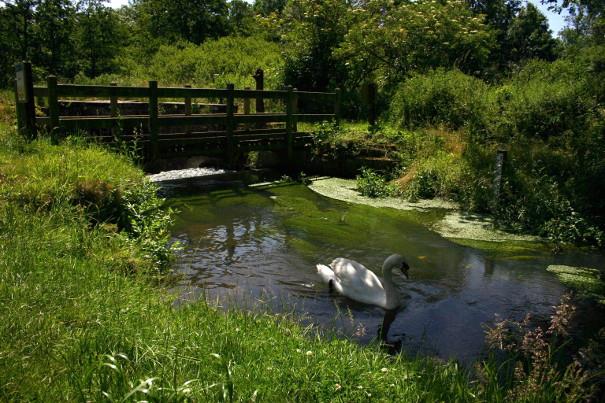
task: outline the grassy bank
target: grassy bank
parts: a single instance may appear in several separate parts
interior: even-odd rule
[[[252,400],[271,401],[294,400],[365,400],[371,397],[380,400],[472,400],[480,392],[454,364],[390,357],[376,347],[362,348],[348,341],[321,339],[310,329],[302,328],[289,318],[257,313],[236,312],[222,313],[202,302],[174,309],[172,298],[150,282],[166,263],[152,246],[161,242],[169,220],[158,208],[160,201],[150,193],[141,173],[124,158],[101,149],[76,142],[51,147],[44,139],[28,145],[16,138],[9,118],[3,121],[0,156],[0,310],[3,320],[0,326],[0,400],[174,400],[190,398],[198,400]]]
[[[141,172],[125,157],[73,140],[54,147],[43,139],[27,145],[15,135],[11,113],[1,115],[0,144],[0,317],[0,400],[86,400],[311,401],[324,400],[347,401],[503,401],[525,381],[512,378],[501,384],[502,374],[483,363],[478,379],[453,363],[388,355],[377,345],[362,347],[350,342],[317,335],[313,329],[301,327],[292,317],[240,311],[223,312],[202,302],[175,308],[174,297],[158,288],[156,280],[164,274],[170,257],[165,246],[170,217]],[[555,371],[543,385],[527,395],[528,401],[550,401],[564,399],[575,377]],[[576,400],[584,392],[575,388],[569,400]]]

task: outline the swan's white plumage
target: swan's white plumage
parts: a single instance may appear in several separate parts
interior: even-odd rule
[[[324,282],[332,285],[334,291],[357,301],[368,304],[380,306],[385,309],[394,309],[399,306],[400,300],[397,291],[391,281],[391,270],[404,262],[402,257],[398,255],[393,255],[386,260],[383,266],[384,276],[383,282],[371,271],[367,269],[364,265],[353,260],[345,258],[337,258],[333,260],[329,267],[321,264],[316,265],[318,273]]]

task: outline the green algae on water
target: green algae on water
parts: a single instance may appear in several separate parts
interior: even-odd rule
[[[596,299],[600,304],[605,304],[605,281],[603,281],[603,272],[594,268],[582,267],[577,267],[562,265],[551,265],[547,267],[547,271],[555,274],[563,284],[573,289],[582,296]]]
[[[391,197],[376,199],[362,196],[356,189],[356,184],[354,180],[335,178],[317,178],[308,187],[315,192],[330,198],[356,204],[382,208],[387,207],[393,209],[418,213],[422,212],[423,216],[417,216],[416,220],[443,237],[462,245],[489,251],[497,250],[511,252],[522,255],[524,251],[530,251],[543,248],[542,243],[535,243],[541,239],[535,236],[512,234],[495,228],[491,219],[482,215],[472,214],[465,214],[459,211],[459,206],[455,203],[438,199],[422,200],[418,202],[410,202],[401,198]]]

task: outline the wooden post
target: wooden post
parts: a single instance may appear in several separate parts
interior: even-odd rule
[[[116,90],[112,87],[117,87],[117,83],[115,82],[111,82],[110,85],[110,97],[110,114],[112,117],[116,117],[119,115],[118,102],[118,98],[116,95]]]
[[[192,100],[191,95],[187,94],[184,99],[184,112],[186,116],[190,116],[192,113]],[[186,88],[192,88],[191,84],[187,84],[183,86]]]
[[[250,106],[250,98],[246,97],[243,101],[244,114],[246,115],[250,114],[251,109]],[[252,88],[248,87],[245,87],[245,90],[249,90]]]
[[[190,116],[192,113],[192,99],[188,92],[184,99],[184,112],[186,116]],[[187,125],[187,127],[185,127],[185,132],[188,136],[190,133],[190,129]],[[186,88],[192,88],[191,84],[187,84],[183,86]]]
[[[334,109],[335,121],[338,126],[340,124],[341,116],[341,89],[336,87],[335,92],[335,100]]]
[[[264,90],[264,72],[261,68],[257,69],[253,77],[255,79],[256,85],[256,90],[260,91]],[[264,113],[265,111],[264,104],[264,100],[260,94],[256,99],[256,113]]]
[[[226,119],[226,124],[227,152],[226,159],[230,168],[234,168],[235,162],[235,158],[234,123],[234,84],[228,84],[227,87]]]
[[[495,210],[498,206],[500,201],[500,196],[502,188],[502,178],[504,167],[506,161],[507,151],[500,148],[497,152],[496,156],[494,172],[494,199],[493,206]]]
[[[52,144],[57,144],[60,130],[59,109],[57,86],[57,77],[53,75],[49,75],[47,78],[48,98],[48,105],[49,115],[50,121],[49,132],[51,136],[51,140]]]
[[[159,153],[159,122],[158,99],[158,90],[157,92],[158,85],[158,81],[149,81],[149,100],[148,105],[149,123],[149,127],[151,146],[151,154],[154,161],[158,159]]]
[[[14,85],[15,102],[16,110],[17,126],[17,130],[19,134],[25,137],[29,137],[25,132],[25,121],[26,117],[25,110],[25,104],[19,100],[20,94],[19,95],[20,88],[19,90],[17,78],[16,80],[15,78]]]
[[[368,124],[371,130],[376,126],[377,120],[377,106],[376,102],[377,94],[377,85],[374,83],[369,83],[368,86],[367,100],[368,108]]]
[[[294,121],[295,97],[294,91],[291,85],[287,87],[286,109],[286,113],[287,117],[286,122],[286,156],[288,164],[292,163],[293,153],[293,143]]]
[[[35,103],[33,87],[33,76],[31,63],[27,62],[22,62],[15,65],[16,80],[15,87],[15,92],[17,113],[19,133],[31,140],[37,138],[37,131],[35,113]]]
[[[110,117],[117,118],[119,114],[118,102],[118,98],[116,95],[116,91],[115,87],[117,87],[117,82],[110,82]],[[114,121],[112,131],[112,135],[115,141],[118,137],[120,135],[118,126],[117,121]]]

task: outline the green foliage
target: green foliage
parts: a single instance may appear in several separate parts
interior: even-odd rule
[[[457,70],[449,71],[442,69],[436,69],[424,74],[415,74],[404,82],[398,89],[393,97],[389,114],[392,122],[399,126],[408,128],[434,126],[442,125],[454,129],[466,127],[483,129],[484,122],[491,109],[488,97],[489,87],[479,79],[471,77]]]
[[[191,84],[198,87],[225,88],[227,84],[232,83],[238,88],[250,87],[254,89],[255,80],[251,77],[259,66],[263,66],[265,77],[265,88],[270,89],[280,88],[283,82],[282,72],[284,63],[278,45],[264,40],[258,37],[224,37],[217,40],[209,40],[198,46],[192,44],[170,45],[162,45],[146,64],[139,64],[135,60],[124,58],[122,72],[118,75],[109,75],[101,76],[94,80],[89,80],[83,77],[79,80],[83,83],[108,83],[112,81],[125,82],[136,84],[145,84],[147,80],[152,79],[158,80],[163,86]]]
[[[347,63],[353,77],[360,81],[372,77],[388,89],[399,83],[402,78],[415,71],[423,72],[432,68],[443,67],[451,68],[455,66],[466,72],[474,72],[481,69],[486,65],[493,41],[490,30],[483,22],[483,18],[472,13],[464,1],[447,1],[427,0],[411,2],[396,2],[380,0],[365,1],[363,7],[353,8],[352,13],[353,24],[347,34],[339,54]]]
[[[388,183],[386,179],[378,173],[368,168],[362,168],[360,173],[356,178],[357,189],[361,195],[373,198],[379,198],[397,195],[397,188],[395,185]]]
[[[514,63],[524,60],[537,58],[551,61],[556,58],[557,48],[557,42],[552,36],[548,26],[548,22],[545,16],[531,3],[527,3],[520,11],[510,24],[506,33],[506,39],[508,50],[507,58],[509,63]]]
[[[503,398],[496,383],[487,393],[470,382],[467,373],[456,365],[426,359],[388,356],[376,345],[361,347],[349,341],[321,336],[309,327],[303,327],[288,318],[263,312],[221,311],[201,302],[174,306],[178,298],[153,287],[143,273],[154,273],[159,263],[157,253],[145,243],[165,233],[167,220],[154,189],[124,157],[72,142],[54,147],[43,141],[17,147],[6,141],[0,144],[0,307],[3,319],[0,323],[0,400],[182,400],[215,401],[256,399],[270,401],[288,399],[305,401],[328,400],[360,401],[365,399],[414,401],[424,399],[441,401]],[[100,210],[112,218],[115,207],[124,210],[130,218],[131,228],[121,231],[110,222],[98,223]]]
[[[132,166],[129,160],[122,156],[117,156],[92,145],[70,143],[59,147],[50,145],[44,139],[34,143],[14,148],[14,143],[5,141],[0,157],[0,167],[3,179],[0,183],[0,195],[6,201],[30,212],[50,212],[64,209],[69,212],[73,208],[81,213],[82,220],[87,220],[90,227],[109,229],[126,242],[137,246],[131,249],[141,252],[145,270],[161,272],[167,269],[171,254],[167,246],[169,235],[168,229],[171,223],[171,211],[163,206],[163,200],[157,197],[155,185],[146,182],[141,172]]]
[[[486,338],[492,353],[492,358],[489,364],[483,365],[480,371],[480,378],[486,380],[500,379],[506,391],[506,400],[524,402],[547,401],[560,401],[577,402],[598,400],[603,391],[600,382],[602,374],[601,363],[605,353],[602,346],[605,329],[601,329],[593,339],[584,337],[586,321],[581,315],[590,316],[593,312],[594,306],[590,308],[590,312],[583,312],[569,294],[565,294],[547,323],[536,324],[532,317],[528,314],[523,321],[505,320],[497,322],[494,327],[488,329]]]
[[[115,71],[117,67],[115,58],[118,54],[120,48],[124,45],[126,33],[115,12],[104,4],[105,0],[86,0],[79,3],[81,10],[76,17],[76,38],[78,45],[78,53],[80,69],[87,77],[95,77],[101,74],[106,74]]]
[[[283,11],[282,42],[284,43],[285,63],[284,70],[285,82],[301,90],[324,90],[341,86],[346,77],[344,63],[334,57],[333,53],[342,41],[347,31],[347,14],[349,7],[347,2],[343,0],[323,0],[319,1],[305,0],[291,0]]]
[[[413,178],[407,186],[404,193],[408,198],[413,200],[420,199],[430,199],[435,197],[439,197],[463,202],[464,193],[469,191],[468,187],[473,183],[468,181],[471,177],[466,161],[458,155],[441,151],[437,151],[434,155],[414,166],[414,174]]]
[[[186,0],[173,1],[155,0],[140,0],[135,3],[136,23],[141,26],[143,39],[159,39],[159,43],[171,43],[181,41],[187,41],[198,45],[209,39],[215,39],[228,34],[228,26],[227,22],[228,8],[226,0],[206,0],[202,1]]]

